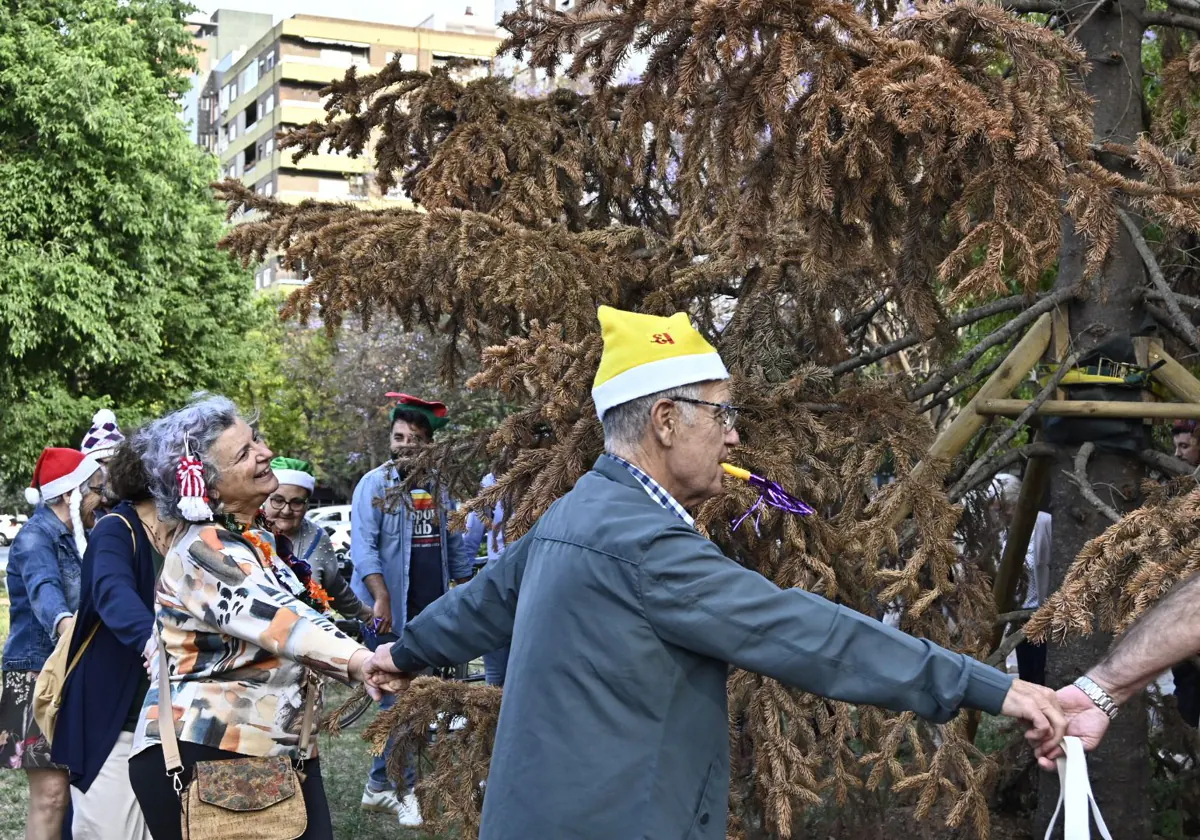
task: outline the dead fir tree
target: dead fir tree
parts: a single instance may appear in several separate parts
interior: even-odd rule
[[[1141,137],[1140,68],[1124,113],[1093,117],[1095,67],[1138,67],[1140,38],[1127,34],[1123,15],[1141,27],[1153,14],[1100,3],[1021,18],[997,6],[963,2],[911,7],[889,0],[584,0],[565,13],[540,2],[508,17],[506,51],[592,82],[591,94],[560,90],[539,98],[516,97],[503,77],[458,84],[450,71],[410,72],[395,63],[370,78],[351,72],[329,89],[326,120],[286,134],[282,142],[303,157],[323,148],[373,156],[381,188],[402,187],[418,208],[369,210],[338,203],[280,203],[227,180],[220,189],[232,213],[255,211],[225,242],[248,263],[275,252],[310,281],[288,301],[288,316],[390,318],[446,336],[445,376],[454,378],[463,341],[482,355],[473,383],[523,407],[487,434],[444,441],[439,451],[441,473],[483,516],[504,499],[507,535],[516,538],[591,465],[603,442],[588,391],[602,349],[594,310],[601,304],[660,314],[687,309],[730,366],[744,419],[738,460],[787,485],[821,512],[804,520],[766,512],[757,528],[729,525],[755,498],[740,486],[700,510],[699,526],[730,554],[783,586],[803,586],[873,616],[899,608],[902,629],[984,659],[992,650],[996,610],[991,578],[978,563],[962,562],[955,538],[963,501],[1003,468],[1059,451],[1042,443],[1022,444],[1002,421],[986,424],[960,458],[928,456],[936,431],[983,377],[1006,366],[996,355],[1069,303],[1072,347],[1092,341],[1088,326],[1140,301],[1143,272],[1117,207],[1187,232],[1199,228],[1191,156],[1174,152],[1192,137]],[[885,802],[908,801],[987,836],[987,796],[997,766],[973,745],[963,718],[938,729],[907,716],[826,701],[740,671],[729,679],[733,751],[730,837],[798,836],[811,806],[833,803],[870,821]],[[376,740],[465,710],[470,723],[432,748],[436,772],[418,791],[429,828],[478,835],[478,782],[485,777],[498,696],[455,684],[423,684],[375,726]],[[1080,524],[1056,531],[1056,548],[1074,554],[1100,525],[1074,489],[1055,498]],[[1191,107],[1191,68],[1173,64],[1174,115]],[[500,478],[486,493],[460,464],[485,456]],[[644,74],[632,85],[611,82],[633,50],[649,56]],[[1117,47],[1091,36],[1100,23],[1128,35]],[[552,429],[553,447],[531,447],[538,425]],[[1119,477],[1125,466],[1105,455],[1093,465]],[[886,463],[897,480],[878,492],[875,478]],[[1058,264],[1058,284],[1043,291],[1042,277]],[[971,349],[957,352],[964,331],[973,331]]]

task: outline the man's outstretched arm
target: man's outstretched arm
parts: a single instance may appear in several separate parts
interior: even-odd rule
[[[1200,573],[1196,573],[1175,587],[1155,606],[1135,622],[1101,662],[1085,675],[1111,696],[1118,706],[1140,692],[1159,674],[1171,666],[1200,651]],[[1107,729],[1109,718],[1080,688],[1073,685],[1059,690],[1059,698],[1069,718],[1068,734],[1080,737],[1087,749],[1095,749]]]

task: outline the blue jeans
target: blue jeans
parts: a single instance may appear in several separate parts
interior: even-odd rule
[[[486,683],[491,686],[503,687],[507,670],[510,646],[505,646],[483,656]]]
[[[391,790],[394,786],[387,773],[387,763],[392,750],[393,741],[389,738],[382,754],[373,758],[368,776],[368,787],[374,791]],[[372,651],[380,644],[398,641],[398,635],[390,633],[376,636],[372,634],[364,634],[364,644]],[[410,753],[403,772],[403,777],[406,789],[414,788],[416,781],[415,763],[416,765],[416,756]],[[380,710],[392,709],[396,699],[395,695],[385,695],[379,703]]]

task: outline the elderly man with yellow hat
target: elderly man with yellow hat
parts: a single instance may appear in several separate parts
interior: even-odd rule
[[[431,666],[463,662],[510,642],[511,654],[482,817],[481,840],[724,838],[730,767],[726,689],[729,664],[826,697],[915,712],[933,721],[946,722],[964,707],[1030,720],[1038,751],[1046,754],[1064,733],[1065,721],[1049,689],[1025,684],[962,654],[916,639],[802,589],[784,589],[727,557],[695,529],[690,511],[722,491],[722,462],[738,440],[726,369],[716,351],[695,331],[684,313],[664,318],[600,308],[604,352],[592,393],[605,433],[605,455],[525,535],[467,585],[451,591],[407,624],[399,642],[379,649],[367,668],[378,683]]]

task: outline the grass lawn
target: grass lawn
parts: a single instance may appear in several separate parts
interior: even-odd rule
[[[370,758],[367,745],[361,738],[361,733],[375,713],[371,712],[337,738],[321,737],[319,746],[323,777],[333,819],[334,836],[340,840],[428,840],[432,836],[416,831],[401,829],[394,818],[386,815],[364,813],[359,806]],[[19,840],[24,837],[27,791],[24,773],[0,770],[0,840]],[[327,692],[327,702],[333,709],[348,697],[347,689],[335,683]],[[0,595],[0,645],[7,636],[9,615],[7,598]]]

